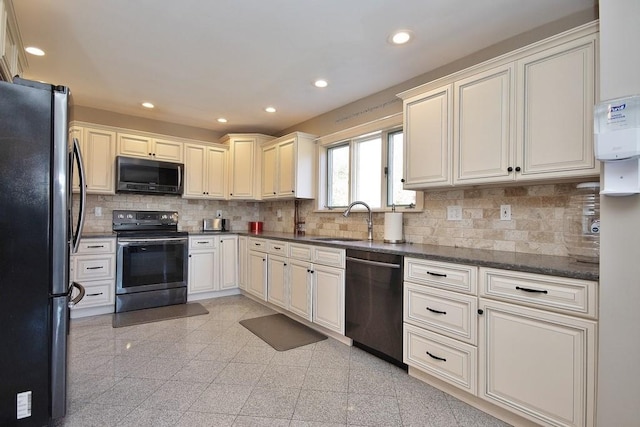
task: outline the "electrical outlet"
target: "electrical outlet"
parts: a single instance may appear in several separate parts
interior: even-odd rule
[[[281,209],[277,209],[276,213],[276,217],[278,218],[282,218],[282,211]]]
[[[222,216],[222,210],[217,210],[216,213],[216,218],[221,218]]]
[[[102,215],[102,208],[100,207],[95,207],[94,210],[94,215],[97,217],[101,217]]]
[[[461,206],[447,206],[447,220],[451,220],[456,221],[462,220],[462,210]]]
[[[505,221],[510,221],[511,219],[511,206],[509,205],[501,205],[500,208],[500,220]]]

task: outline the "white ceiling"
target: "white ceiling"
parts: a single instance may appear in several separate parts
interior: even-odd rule
[[[273,133],[412,78],[505,39],[576,12],[594,7],[596,0],[145,0],[13,0],[23,45],[41,47],[47,54],[43,57],[28,56],[28,68],[24,77],[70,86],[78,105],[209,129],[220,132],[258,132]],[[416,37],[406,46],[393,46],[386,42],[388,35],[398,29],[410,29]],[[311,84],[317,78],[327,78],[330,87],[318,89]],[[156,105],[155,110],[145,110],[139,104],[148,100]],[[273,115],[263,110],[271,104],[279,110]],[[220,125],[215,119],[222,116],[230,121]]]

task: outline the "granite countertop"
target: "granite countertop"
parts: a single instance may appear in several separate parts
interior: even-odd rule
[[[271,232],[253,233],[246,231],[235,231],[231,230],[210,232],[198,231],[189,231],[189,235],[210,235],[233,234],[270,239],[350,249],[357,249],[370,251],[396,254],[430,260],[472,265],[482,267],[490,267],[518,271],[597,281],[599,277],[599,264],[578,262],[568,257],[520,253],[481,249],[459,248],[455,247],[406,243],[400,244],[393,244],[376,241],[370,242],[366,240],[349,241],[323,240],[317,239],[329,239],[325,236],[314,236],[310,235],[298,236],[291,233]],[[82,234],[82,238],[100,238],[115,237],[115,233],[109,232],[90,232]]]
[[[460,248],[455,247],[406,243],[400,244],[393,244],[376,241],[370,242],[366,240],[354,241],[327,241],[319,240],[327,237],[310,235],[298,236],[290,233],[263,232],[258,234],[247,232],[234,232],[240,235],[318,245],[337,247],[348,249],[355,249],[396,254],[431,260],[456,263],[518,271],[597,281],[599,277],[599,264],[578,262],[568,257],[532,254],[480,249]]]

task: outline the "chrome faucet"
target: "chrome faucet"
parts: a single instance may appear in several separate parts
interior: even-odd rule
[[[367,221],[368,229],[368,235],[367,240],[372,241],[373,239],[373,230],[372,213],[371,209],[368,204],[362,201],[354,201],[348,206],[346,210],[343,214],[344,217],[348,217],[350,213],[353,206],[359,204],[364,206],[368,211],[368,217]]]

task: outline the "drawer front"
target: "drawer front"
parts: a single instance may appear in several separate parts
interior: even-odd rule
[[[305,245],[293,244],[289,244],[289,257],[292,258],[301,260],[306,261],[311,261],[311,257],[312,247]]]
[[[88,238],[90,239],[81,238],[76,255],[91,254],[96,254],[115,253],[115,246],[116,242],[115,238],[98,239]]]
[[[288,253],[288,245],[286,242],[278,241],[271,241],[271,240],[267,242],[268,253],[273,254],[277,254],[282,256],[287,257]]]
[[[405,257],[404,274],[404,279],[415,283],[426,284],[439,288],[472,294],[477,294],[477,267],[464,265],[432,261]]]
[[[314,263],[341,268],[345,268],[345,251],[344,249],[325,247],[318,247],[314,246],[312,249],[312,262]]]
[[[564,313],[583,316],[597,319],[597,282],[566,278],[486,268],[480,268],[480,292],[482,296],[518,303],[537,308],[547,309]]]
[[[100,281],[92,282],[89,284],[82,284],[85,288],[85,295],[81,301],[72,308],[76,309],[109,305],[113,305],[115,302],[114,294],[115,286],[115,282],[112,280],[107,280],[105,281]],[[77,295],[78,291],[74,288],[72,298]]]
[[[216,249],[217,245],[218,238],[213,236],[201,237],[194,236],[189,238],[189,246],[190,250],[197,250]]]
[[[267,241],[263,239],[253,238],[249,238],[249,243],[248,248],[249,250],[253,250],[261,252],[267,252],[268,248],[267,247]]]
[[[75,256],[73,264],[74,267],[73,276],[77,282],[83,283],[83,281],[110,279],[115,279],[115,255],[106,256],[104,255],[97,255],[95,256]]]
[[[477,351],[476,347],[445,337],[405,323],[404,328],[404,363],[425,372],[475,395],[477,391],[476,381],[477,373]]]
[[[475,345],[477,341],[477,323],[476,319],[477,307],[477,297],[436,289],[410,283],[404,283],[404,321],[459,340]]]

